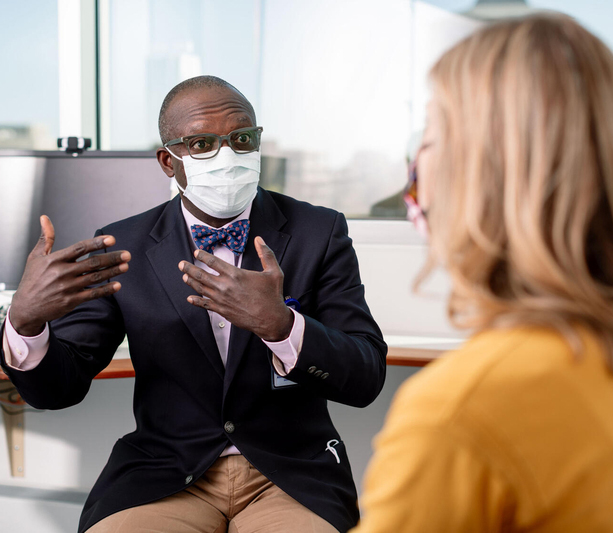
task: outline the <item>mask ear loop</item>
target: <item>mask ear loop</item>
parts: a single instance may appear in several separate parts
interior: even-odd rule
[[[180,158],[173,153],[166,147],[165,146],[163,147],[171,156],[180,161],[182,161],[182,158]],[[177,186],[184,192],[180,187],[177,182]],[[176,179],[176,178],[174,174],[170,177],[175,177],[175,181]]]

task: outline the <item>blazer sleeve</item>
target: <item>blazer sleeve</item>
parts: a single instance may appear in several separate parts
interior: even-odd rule
[[[302,346],[296,366],[286,377],[313,390],[318,394],[330,400],[358,407],[366,406],[374,400],[382,389],[385,380],[387,347],[383,340],[381,332],[370,312],[364,297],[364,287],[361,282],[357,258],[348,234],[347,224],[344,215],[337,213],[314,289],[315,310],[305,317],[305,329]]]
[[[85,397],[95,376],[109,364],[117,348],[124,338],[125,331],[121,314],[114,297],[110,296],[83,303],[62,318],[50,323],[50,332],[49,347],[43,359],[36,368],[26,371],[17,371],[6,365],[5,355],[2,349],[0,362],[4,371],[18,390],[22,398],[31,406],[41,409],[60,409],[77,404]],[[0,335],[4,334],[3,327]]]

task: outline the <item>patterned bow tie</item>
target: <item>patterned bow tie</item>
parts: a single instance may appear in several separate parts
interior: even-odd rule
[[[250,220],[239,220],[224,228],[217,229],[202,225],[192,225],[191,230],[192,236],[198,248],[212,254],[214,248],[217,243],[223,244],[228,248],[236,255],[243,253],[246,245],[250,227]]]

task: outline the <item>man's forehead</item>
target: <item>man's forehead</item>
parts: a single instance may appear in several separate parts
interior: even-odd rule
[[[197,128],[197,124],[208,124],[223,128],[226,123],[235,124],[237,128],[255,125],[252,108],[246,99],[238,92],[230,88],[218,88],[207,88],[193,89],[179,94],[172,103],[168,112],[168,119],[173,129],[185,130],[193,127]],[[180,135],[186,135],[191,134],[186,132]]]

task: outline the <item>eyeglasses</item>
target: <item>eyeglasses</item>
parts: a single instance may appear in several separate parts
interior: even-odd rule
[[[181,144],[185,145],[190,156],[195,159],[207,159],[215,157],[220,151],[223,141],[226,140],[231,149],[236,153],[243,154],[258,151],[260,147],[260,142],[262,127],[248,127],[235,130],[226,135],[220,135],[205,133],[181,137],[170,141],[163,145],[171,154],[180,159],[180,158],[167,147]]]
[[[404,189],[404,199],[406,203],[411,203],[418,204],[417,189],[417,183],[418,179],[417,170],[417,156],[414,161],[411,162],[409,169],[409,175],[407,184]]]
[[[418,186],[417,160],[421,151],[420,148],[414,160],[410,165],[409,170],[409,177],[408,182],[404,190],[404,200],[407,207],[407,219],[414,224],[417,229],[424,234],[428,234],[428,226],[425,213],[422,209],[418,202],[418,195],[417,197]]]

